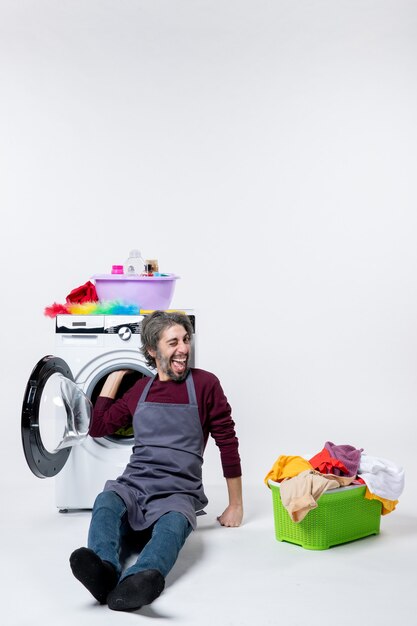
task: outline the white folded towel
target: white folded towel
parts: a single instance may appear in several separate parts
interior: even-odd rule
[[[361,456],[358,474],[365,482],[371,493],[385,499],[392,500],[397,500],[401,494],[404,488],[404,469],[391,461],[383,458],[370,456],[362,452]]]

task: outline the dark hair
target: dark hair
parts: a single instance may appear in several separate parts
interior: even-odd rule
[[[149,354],[149,350],[156,351],[162,333],[165,329],[178,324],[184,327],[190,338],[192,337],[193,329],[190,319],[185,313],[177,312],[154,311],[142,321],[141,332],[141,339],[142,343],[141,352],[145,358],[147,364],[152,367],[156,367],[156,360]]]

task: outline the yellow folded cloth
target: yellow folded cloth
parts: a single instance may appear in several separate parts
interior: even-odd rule
[[[370,492],[367,486],[365,494],[365,498],[371,500],[375,499],[381,501],[382,505],[381,515],[386,515],[394,511],[399,501],[397,500],[391,500],[385,499]]]
[[[268,484],[268,480],[270,479],[276,482],[279,482],[288,478],[291,478],[299,474],[303,471],[313,469],[312,465],[307,460],[300,456],[290,456],[280,455],[264,479],[265,484]]]

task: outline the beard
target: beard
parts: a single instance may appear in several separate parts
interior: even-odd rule
[[[171,359],[165,357],[157,350],[156,358],[158,362],[160,368],[172,381],[177,382],[181,382],[185,380],[187,376],[190,368],[188,367],[189,358],[187,355],[186,360],[185,367],[183,372],[178,373],[173,370],[171,366]]]

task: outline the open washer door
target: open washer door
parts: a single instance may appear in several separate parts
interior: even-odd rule
[[[70,368],[63,359],[52,356],[44,356],[33,370],[27,384],[22,407],[22,420],[21,424],[22,440],[25,457],[31,471],[39,478],[52,477],[59,473],[64,466],[71,452],[72,446],[81,443],[87,435],[92,411],[92,405],[89,399],[79,388],[76,384]]]

